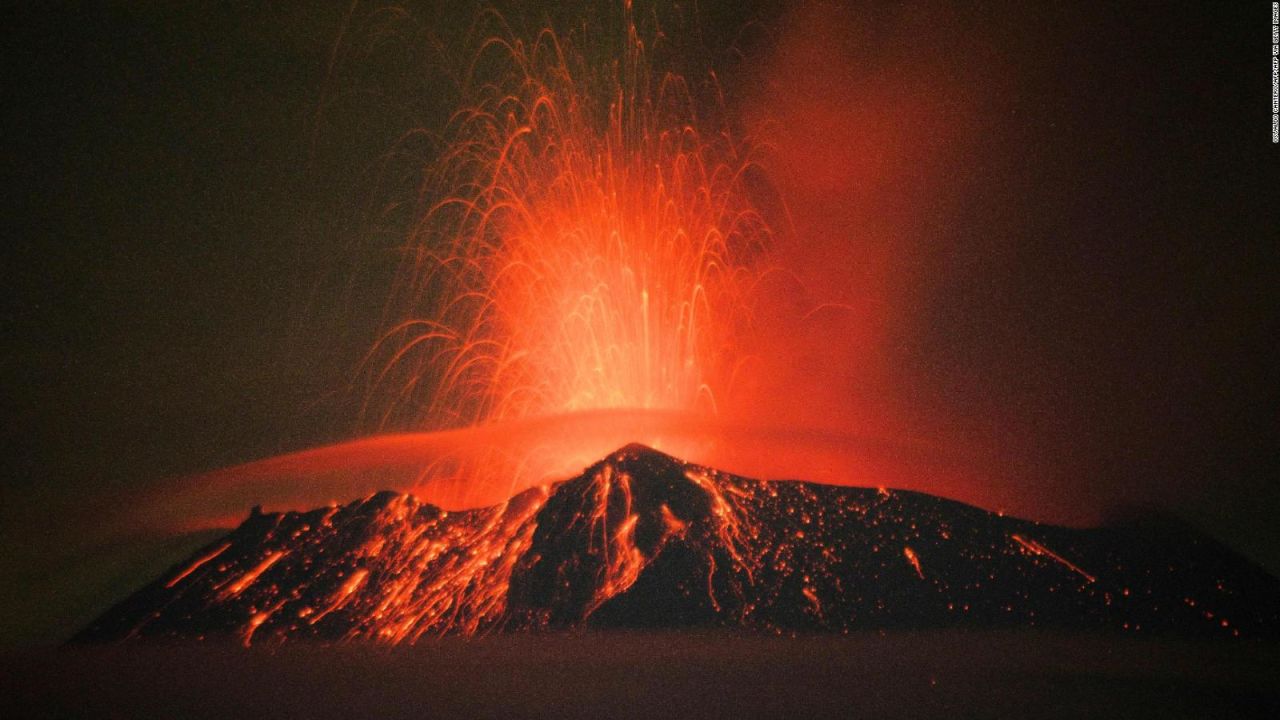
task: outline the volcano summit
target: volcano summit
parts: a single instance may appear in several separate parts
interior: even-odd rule
[[[582,627],[636,628],[723,627],[785,633],[904,628],[1036,626],[1165,635],[1280,637],[1280,581],[1208,538],[1173,523],[1128,524],[1091,529],[1069,529],[1012,518],[923,493],[743,478],[678,460],[636,444],[611,454],[574,479],[524,492],[497,506],[451,513],[403,494],[383,492],[349,504],[303,512],[253,513],[238,527],[108,611],[74,638],[85,643],[145,638],[200,639],[235,637],[246,644],[292,639],[410,641],[432,635]]]

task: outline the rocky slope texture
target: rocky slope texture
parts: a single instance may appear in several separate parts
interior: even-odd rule
[[[776,632],[842,632],[886,628],[1038,626],[1150,634],[1280,637],[1280,581],[1215,542],[1175,524],[1140,524],[1076,530],[1005,517],[957,502],[913,492],[751,480],[691,465],[639,445],[619,450],[572,480],[523,492],[500,506],[450,513],[406,495],[382,492],[347,505],[304,512],[254,513],[237,529],[117,605],[75,637],[79,641],[110,641],[134,638],[237,638],[246,644],[293,639],[412,641],[425,636],[587,626],[629,628],[730,627]]]

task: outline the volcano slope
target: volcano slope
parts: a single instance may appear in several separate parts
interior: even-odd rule
[[[1214,541],[1174,522],[1128,524],[1089,529],[1064,528],[1008,517],[924,493],[742,478],[679,460],[634,444],[615,452],[574,479],[524,492],[497,506],[451,513],[407,495],[383,492],[349,504],[303,512],[253,513],[236,529],[112,608],[73,638],[73,642],[106,642],[129,639],[237,639],[247,645],[288,639],[410,641],[430,636],[581,627],[646,628],[728,627],[774,633],[846,633],[870,629],[1037,627],[1167,636],[1280,638],[1280,581]]]

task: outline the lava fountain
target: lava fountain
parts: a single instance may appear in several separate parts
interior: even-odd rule
[[[447,148],[424,172],[418,199],[421,210],[403,248],[404,259],[391,291],[388,326],[361,366],[366,386],[365,415],[375,431],[441,429],[593,411],[626,409],[715,417],[719,399],[733,392],[735,374],[747,361],[737,338],[751,323],[750,293],[772,230],[747,188],[761,179],[756,146],[735,136],[719,98],[713,73],[701,84],[652,66],[628,5],[622,13],[620,39],[612,44],[544,29],[528,40],[517,37],[497,18],[503,30],[481,44],[463,86],[468,103],[452,117],[446,132]],[[532,447],[494,468],[495,459],[422,475],[438,484],[462,473],[473,495],[488,476],[500,478],[509,493],[551,469]],[[579,449],[557,441],[542,451],[563,464],[566,452],[584,463],[619,443],[614,438]],[[622,437],[662,445],[660,437]]]

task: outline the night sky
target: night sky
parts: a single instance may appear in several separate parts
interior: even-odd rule
[[[867,288],[891,304],[872,365],[897,371],[842,375],[954,441],[968,437],[1043,475],[1054,496],[1110,507],[1158,508],[1188,520],[1275,571],[1280,571],[1280,485],[1268,465],[1278,450],[1276,375],[1279,150],[1270,143],[1269,2],[1122,8],[1099,4],[985,10],[709,2],[696,11],[702,44],[723,73],[728,107],[748,124],[765,115],[793,128],[780,147],[800,157],[817,144],[849,171],[816,191],[793,178],[799,230],[813,229],[810,259],[833,286]],[[190,548],[180,542],[129,561],[130,544],[92,545],[93,528],[135,493],[174,477],[354,436],[357,431],[350,372],[378,330],[400,220],[388,209],[432,150],[395,143],[408,128],[439,127],[456,103],[455,73],[474,11],[467,3],[425,3],[392,13],[373,5],[313,9],[251,4],[195,10],[163,4],[86,4],[4,11],[4,304],[0,314],[4,449],[0,491],[0,643],[58,640],[103,607]],[[860,253],[878,259],[845,278],[843,261]],[[853,227],[881,240],[855,241]]]

